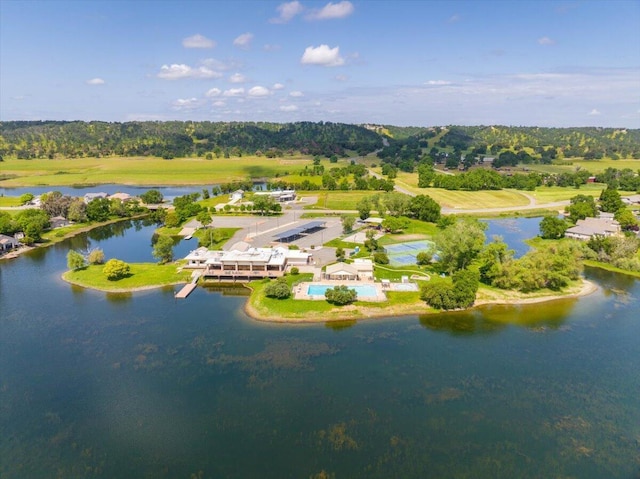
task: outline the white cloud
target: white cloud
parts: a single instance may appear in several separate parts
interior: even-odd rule
[[[220,89],[216,88],[212,88],[205,93],[205,96],[210,98],[220,96],[221,94],[222,93]]]
[[[201,61],[202,65],[214,70],[219,71],[225,71],[231,68],[230,67],[230,66],[220,61],[213,58],[208,58]]]
[[[556,43],[555,40],[552,39],[546,36],[542,37],[537,40],[538,44],[543,45],[553,45]]]
[[[288,94],[292,97],[301,97],[305,95],[300,91],[293,91]]]
[[[270,93],[268,89],[262,86],[255,86],[248,90],[248,95],[252,97],[261,97],[268,96]]]
[[[285,86],[283,84],[279,83],[275,83],[272,87],[273,90],[281,90],[285,88]]]
[[[596,109],[592,109],[588,114],[590,116],[597,116],[601,115],[601,113],[600,111]]]
[[[302,12],[304,8],[300,2],[296,0],[281,4],[277,8],[279,16],[275,18],[268,20],[272,23],[280,24],[287,23]]]
[[[195,68],[193,68],[185,64],[173,64],[169,65],[163,65],[157,75],[158,78],[169,80],[174,80],[186,78],[199,78],[203,79],[218,78],[222,76],[219,72],[217,72],[206,66],[202,66]]]
[[[234,39],[233,44],[235,46],[246,49],[250,47],[251,42],[254,36],[252,33],[247,32],[240,35],[236,38]]]
[[[229,81],[232,83],[243,83],[246,81],[246,77],[243,75],[239,73],[235,73],[229,77]]]
[[[222,107],[226,106],[226,104],[225,102],[221,100],[218,100],[214,102],[213,101],[212,106],[218,107]]]
[[[323,44],[317,47],[307,47],[301,59],[301,64],[319,65],[329,67],[339,66],[344,64],[344,60],[339,53],[339,47],[331,48],[325,44]]]
[[[101,85],[105,84],[105,80],[104,80],[101,78],[93,78],[91,79],[86,81],[86,84],[89,85]]]
[[[223,92],[223,96],[228,97],[236,97],[240,96],[244,94],[244,88],[233,88],[231,89],[226,90]]]
[[[430,80],[426,82],[425,81],[425,85],[432,86],[444,86],[449,85],[452,83],[451,82],[443,80]]]
[[[339,19],[344,18],[352,14],[355,10],[353,4],[350,2],[345,0],[335,4],[331,2],[329,3],[321,9],[313,11],[306,17],[311,20],[320,20]]]
[[[183,47],[188,48],[195,48],[208,49],[216,47],[216,42],[200,34],[197,34],[183,39],[182,43]]]
[[[448,23],[455,23],[459,21],[460,21],[461,18],[459,14],[455,13],[457,14],[452,15],[448,20]]]
[[[199,106],[199,100],[195,98],[191,98],[187,99],[178,99],[172,102],[172,109],[180,111],[181,110],[193,110]]]
[[[279,107],[280,110],[284,112],[291,112],[299,110],[297,109],[299,108],[295,105],[283,105]]]

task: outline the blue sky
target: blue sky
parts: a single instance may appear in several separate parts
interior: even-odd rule
[[[471,125],[490,124],[565,127],[575,126],[640,127],[640,0],[559,2],[545,1],[301,1],[282,2],[260,1],[36,1],[0,0],[0,120],[32,120],[39,119],[124,121],[137,120],[288,121],[323,121],[424,126],[456,124]]]

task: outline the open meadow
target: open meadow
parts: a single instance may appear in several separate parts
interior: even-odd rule
[[[310,156],[295,155],[282,158],[269,158],[253,156],[222,158],[208,160],[200,158],[179,158],[168,160],[150,157],[119,157],[60,159],[51,160],[39,159],[27,160],[5,159],[2,164],[2,176],[7,179],[0,181],[0,186],[7,187],[36,186],[65,186],[103,184],[144,185],[151,186],[174,185],[194,185],[231,182],[238,180],[270,178],[298,173],[306,165],[312,165]]]

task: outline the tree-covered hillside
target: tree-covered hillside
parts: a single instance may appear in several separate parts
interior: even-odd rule
[[[166,158],[209,155],[218,157],[248,154],[263,154],[267,156],[280,156],[285,151],[294,151],[312,155],[341,156],[349,149],[365,154],[382,147],[382,139],[377,133],[356,125],[324,122],[320,123],[305,122],[281,124],[271,123],[224,123],[202,122],[129,122],[125,123],[41,121],[11,121],[0,123],[0,155],[26,159],[35,158],[129,156],[157,156]]]

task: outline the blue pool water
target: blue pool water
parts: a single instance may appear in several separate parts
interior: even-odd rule
[[[355,285],[348,288],[355,290],[358,296],[358,298],[363,297],[373,297],[377,295],[376,288],[371,285]],[[333,288],[333,285],[317,284],[319,285],[309,285],[308,287],[307,294],[311,296],[316,295],[320,295],[324,296],[327,289]]]

